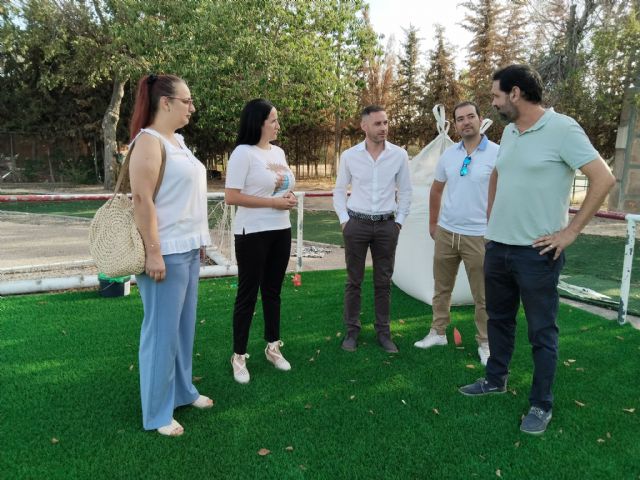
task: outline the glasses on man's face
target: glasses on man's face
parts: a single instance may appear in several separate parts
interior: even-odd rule
[[[172,96],[168,96],[168,98],[174,99],[178,100],[184,104],[187,105],[193,106],[194,102],[192,98],[183,98]]]
[[[464,159],[460,170],[460,176],[466,176],[468,173],[468,168],[470,163],[472,159],[468,154]]]

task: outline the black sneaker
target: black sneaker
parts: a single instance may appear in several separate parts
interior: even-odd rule
[[[506,385],[499,387],[494,385],[489,382],[484,378],[479,378],[475,383],[464,386],[459,388],[459,392],[467,396],[477,396],[498,393],[506,393]]]
[[[552,410],[546,411],[538,407],[531,407],[528,414],[523,419],[520,426],[520,431],[533,435],[542,435],[546,430],[548,424],[552,417]]]

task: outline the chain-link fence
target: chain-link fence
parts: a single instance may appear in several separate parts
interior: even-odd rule
[[[44,132],[34,132],[0,131],[0,183],[95,183],[101,181],[101,168],[102,162],[101,143],[97,137],[89,137],[80,135],[64,137],[50,137]]]

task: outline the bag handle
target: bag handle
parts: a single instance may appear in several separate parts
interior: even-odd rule
[[[129,173],[129,167],[130,159],[136,140],[130,145],[130,147],[124,161],[117,181],[112,199],[119,193],[121,188],[128,177]],[[158,139],[160,143],[161,151],[161,164],[157,180],[152,199],[155,201],[155,199],[160,188],[163,178],[166,165],[166,151],[162,140]]]

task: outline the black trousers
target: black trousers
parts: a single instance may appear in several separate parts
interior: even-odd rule
[[[552,408],[553,402],[552,388],[554,381],[558,356],[558,327],[556,322],[559,303],[558,287],[559,276],[565,261],[564,252],[557,260],[553,260],[554,251],[540,256],[539,250],[529,246],[513,246],[491,241],[486,244],[484,269],[485,275],[486,305],[488,316],[488,339],[491,352],[486,368],[486,377],[492,384],[500,386],[505,384],[509,371],[509,366],[515,345],[516,327],[516,317],[521,301],[523,305],[528,326],[528,337],[531,345],[534,369],[529,401],[532,406],[539,407],[546,411]]]
[[[234,353],[242,355],[246,353],[249,333],[259,289],[261,294],[265,325],[264,332],[265,341],[272,342],[280,339],[280,307],[281,303],[280,294],[291,251],[291,227],[283,230],[267,231],[239,235],[235,235],[235,249],[238,268],[238,287],[233,316],[233,333]]]

